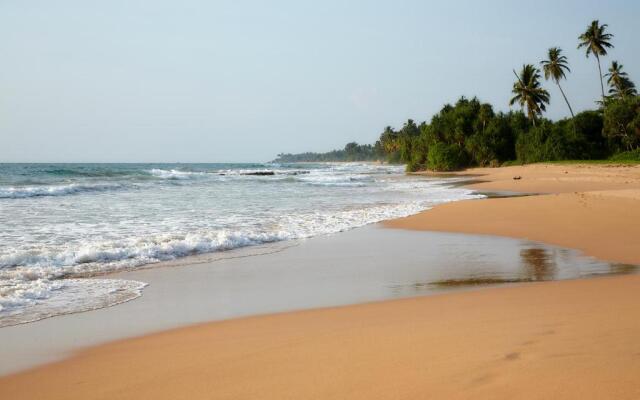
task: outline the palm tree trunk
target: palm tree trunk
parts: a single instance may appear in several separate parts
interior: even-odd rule
[[[571,106],[559,82],[560,81],[556,81],[557,84],[566,103],[569,109],[573,119],[575,116]]]
[[[600,61],[599,56],[598,54],[595,54],[597,60],[599,72],[601,86],[603,105],[605,100],[604,86],[603,82],[603,78]]]

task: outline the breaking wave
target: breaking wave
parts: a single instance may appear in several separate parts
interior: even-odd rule
[[[0,188],[0,199],[15,199],[35,197],[54,196],[61,196],[91,192],[101,192],[124,189],[125,185],[117,183],[97,183],[93,184],[87,183],[83,184],[77,183],[71,183],[73,184],[55,185],[24,186]]]
[[[105,307],[141,296],[144,283],[113,279],[96,279],[97,276],[197,254],[212,253],[261,244],[306,238],[339,232],[384,220],[411,215],[443,202],[483,197],[471,191],[446,185],[449,181],[403,176],[402,167],[364,164],[280,165],[273,164],[217,165],[101,165],[91,164],[65,167],[19,166],[0,166],[0,199],[13,199],[0,202],[0,287],[0,326],[32,321],[54,315]],[[84,195],[90,193],[114,193],[108,197]],[[48,197],[46,201],[26,201],[35,197]]]

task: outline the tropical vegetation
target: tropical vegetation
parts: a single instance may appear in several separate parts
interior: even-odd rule
[[[605,97],[603,79],[600,58],[607,55],[607,48],[615,47],[610,42],[614,35],[605,32],[608,26],[608,24],[600,25],[598,20],[594,20],[587,28],[585,32],[579,36],[579,43],[578,48],[585,48],[586,52],[586,57],[589,57],[592,53],[596,59],[598,67],[601,88],[603,101]]]
[[[560,79],[566,79],[566,73],[570,73],[570,69],[568,65],[567,57],[561,54],[562,50],[557,47],[553,47],[548,50],[548,58],[540,62],[543,68],[544,74],[546,80],[552,79],[558,87],[568,107],[572,117],[575,117],[574,113],[565,93],[560,83]]]
[[[279,163],[308,162],[332,162],[355,161],[376,161],[384,158],[385,154],[380,147],[367,144],[361,145],[355,142],[350,142],[343,149],[330,151],[325,153],[309,152],[301,153],[297,154],[285,153],[278,154],[276,159],[272,162]]]
[[[277,161],[347,161],[378,160],[393,163],[405,163],[409,171],[424,169],[445,171],[474,166],[499,166],[505,163],[528,163],[545,161],[610,159],[614,161],[640,161],[640,97],[631,78],[618,61],[613,61],[606,74],[602,74],[601,62],[611,48],[613,35],[607,32],[608,27],[595,19],[578,38],[578,48],[584,48],[587,57],[593,55],[597,61],[602,97],[596,101],[597,109],[575,113],[560,82],[569,78],[570,70],[569,61],[558,46],[549,48],[545,59],[540,62],[541,70],[529,62],[516,72],[509,105],[519,107],[508,112],[496,112],[493,106],[478,99],[462,97],[454,104],[447,104],[428,121],[418,123],[409,118],[399,130],[386,126],[375,145],[359,145],[351,142],[343,149],[327,153],[281,154]],[[557,85],[571,116],[554,122],[543,115],[551,99],[550,93],[543,87],[542,74],[544,79]],[[605,78],[608,88],[607,94],[604,86]]]

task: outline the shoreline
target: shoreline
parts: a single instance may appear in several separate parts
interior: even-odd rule
[[[471,291],[486,287],[544,280],[569,279],[630,272],[613,264],[604,263],[571,250],[528,241],[468,234],[390,230],[376,224],[329,236],[315,238],[269,252],[250,248],[238,249],[220,259],[171,266],[142,269],[116,274],[112,278],[148,282],[144,296],[118,306],[62,316],[0,329],[0,358],[12,363],[0,363],[0,375],[11,374],[74,356],[81,350],[122,339],[133,338],[195,324],[290,311],[376,302],[409,297],[438,295],[459,291]]]
[[[640,332],[640,320],[623,316],[637,315],[640,274],[579,280],[557,281],[362,304],[247,317],[174,329],[136,338],[117,341],[85,350],[66,360],[0,379],[0,394],[15,399],[30,398],[66,399],[147,398],[169,399],[180,397],[195,399],[257,398],[262,399],[300,398],[318,399],[416,398],[428,393],[436,398],[459,399],[483,398],[502,399],[522,398],[602,399],[612,395],[617,399],[635,399],[640,393],[637,377],[640,372],[640,346],[635,333]]]
[[[82,351],[68,359],[0,379],[0,392],[20,398],[30,398],[19,388],[28,388],[34,396],[46,388],[50,398],[102,398],[114,393],[136,397],[174,398],[186,393],[192,398],[226,398],[230,397],[279,398],[290,396],[314,398],[371,398],[376,393],[382,398],[417,395],[418,388],[449,398],[512,398],[516,393],[524,398],[539,398],[542,392],[520,393],[527,388],[542,390],[524,381],[533,372],[555,390],[562,390],[563,382],[555,381],[549,371],[571,375],[574,379],[562,398],[599,398],[617,392],[619,398],[635,398],[640,392],[640,386],[630,378],[640,373],[640,348],[625,358],[620,348],[622,343],[633,348],[640,327],[632,316],[640,309],[636,294],[640,288],[640,276],[630,276],[538,283],[483,290],[290,312],[199,324],[110,343]],[[457,231],[464,233],[518,237],[539,240],[531,231],[515,230],[506,236],[504,230],[489,230],[486,218],[512,220],[531,214],[532,222],[551,217],[559,223],[538,232],[546,243],[581,249],[587,253],[619,262],[640,264],[637,239],[626,246],[610,248],[608,243],[579,247],[558,243],[548,234],[563,225],[563,215],[548,215],[550,209],[577,210],[584,197],[571,191],[577,187],[592,189],[585,200],[593,215],[611,216],[612,211],[639,204],[640,168],[614,173],[595,166],[595,180],[585,180],[587,173],[572,181],[562,175],[572,175],[574,166],[536,166],[531,169],[520,167],[473,172],[483,176],[487,181],[471,184],[472,189],[483,190],[552,192],[561,186],[568,190],[561,194],[463,201],[440,205],[417,215],[381,223],[386,227],[414,230]],[[491,337],[505,330],[521,334],[522,346],[532,346],[539,341],[524,339],[547,325],[564,326],[567,319],[592,331],[583,331],[571,326],[571,331],[547,344],[552,356],[541,357],[529,347],[510,352]],[[604,341],[614,349],[587,362],[593,369],[616,360],[606,379],[580,366],[586,360],[566,341],[579,339],[583,350],[603,346],[601,335],[616,336]],[[637,238],[637,227],[615,233],[610,229],[624,227],[637,215],[615,215],[615,223],[595,226],[596,231],[615,242],[621,238]],[[456,332],[480,332],[481,338],[467,338],[463,340],[480,347],[464,354],[447,338],[453,325]],[[116,357],[151,369],[134,373],[146,386],[110,367]],[[67,375],[101,383],[90,392],[59,381]],[[151,365],[160,356],[176,361],[175,367]],[[580,386],[596,382],[602,391],[589,395]],[[421,363],[417,355],[437,359],[438,369]],[[464,390],[455,391],[441,380],[460,380]],[[574,303],[554,304],[549,298],[574,296]],[[336,380],[331,365],[351,375]],[[538,313],[536,322],[525,319],[517,313]],[[256,354],[246,354],[240,345],[244,341],[255,350]],[[194,351],[209,355],[188,359],[181,356]],[[507,176],[515,172],[522,173],[522,180],[509,181]],[[105,383],[100,377],[107,369],[114,382]],[[202,384],[207,376],[216,377],[216,386]],[[572,237],[579,232],[558,231],[558,237]],[[477,316],[467,308],[472,306],[487,319],[474,320]],[[400,342],[410,335],[416,350]],[[488,316],[508,315],[498,324]],[[328,319],[326,327],[320,327],[314,318]],[[479,376],[468,381],[461,377],[465,372]],[[520,309],[503,301],[505,296],[519,304]],[[562,329],[550,329],[543,336],[553,336]],[[158,381],[156,375],[169,379],[171,386]],[[275,340],[283,347],[272,349],[268,343]],[[325,349],[327,353],[317,353],[311,343]],[[442,346],[428,346],[427,336]],[[317,366],[307,363],[301,354],[317,362]],[[395,379],[405,384],[401,387],[387,382]],[[268,365],[275,368],[263,373],[259,368]],[[412,332],[405,334],[397,326],[405,326]],[[250,382],[244,378],[250,370],[253,378]],[[242,337],[224,334],[227,329]],[[504,368],[490,366],[504,361]],[[287,340],[278,342],[281,335],[289,335]],[[60,372],[62,366],[75,372]],[[585,226],[593,221],[577,220]],[[575,218],[589,216],[581,211]],[[530,201],[520,204],[514,207],[522,198]],[[541,214],[535,214],[535,207],[541,207]],[[614,308],[619,315],[609,316]],[[214,360],[228,360],[228,365]],[[343,347],[350,342],[355,348]],[[591,373],[590,381],[582,378]],[[606,324],[613,317],[616,323]],[[382,391],[370,391],[379,386]]]
[[[105,167],[83,164],[76,167],[63,168],[29,165],[5,171],[16,185],[4,185],[5,198],[0,200],[11,217],[4,233],[5,245],[0,253],[4,273],[10,280],[0,303],[0,327],[107,306],[139,296],[143,286],[136,282],[109,282],[107,273],[137,270],[169,260],[183,259],[177,263],[195,263],[194,254],[226,254],[228,250],[282,241],[286,242],[343,231],[391,218],[414,214],[434,202],[473,197],[470,190],[440,187],[441,181],[403,176],[401,167],[374,167],[362,165],[344,167],[321,165],[306,168],[258,164],[194,164],[179,168],[169,165],[117,165]],[[55,234],[68,218],[76,225],[63,235]],[[43,180],[32,186],[23,176],[41,176]],[[98,206],[107,199],[113,205],[107,208]],[[38,239],[47,231],[48,239]]]
[[[545,164],[535,164],[524,166],[497,168],[476,168],[452,174],[448,176],[476,176],[480,181],[464,187],[480,191],[515,192],[528,194],[524,196],[483,199],[479,202],[466,200],[444,204],[411,216],[383,222],[383,226],[390,228],[489,235],[526,239],[574,249],[602,260],[630,264],[640,264],[640,241],[638,237],[640,230],[632,221],[640,221],[640,166],[631,165]]]

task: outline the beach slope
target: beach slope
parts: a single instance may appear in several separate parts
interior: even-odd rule
[[[0,379],[0,398],[31,399],[334,399],[640,399],[640,275],[629,275],[582,280],[547,282],[351,306],[262,316],[193,326],[88,349],[67,360]],[[592,255],[617,262],[640,264],[640,196],[640,169],[636,167],[535,166],[472,171],[484,181],[478,188],[490,190],[528,190],[553,194],[503,199],[476,200],[444,205],[416,216],[386,223],[388,227],[490,234],[527,238],[581,249]]]
[[[321,399],[634,399],[640,398],[640,343],[637,339],[640,332],[640,275],[586,280],[562,281],[327,309],[282,314],[201,325],[110,344],[83,352],[71,359],[0,380],[0,398],[15,399]]]
[[[510,198],[495,198],[476,201],[462,201],[442,205],[416,215],[384,222],[384,226],[393,228],[495,235],[533,240],[580,250],[588,255],[614,262],[640,264],[640,170],[640,166],[538,164],[534,165],[500,168],[478,168],[465,171],[466,174],[473,174],[480,182],[468,186],[477,190],[545,193],[541,195]]]

